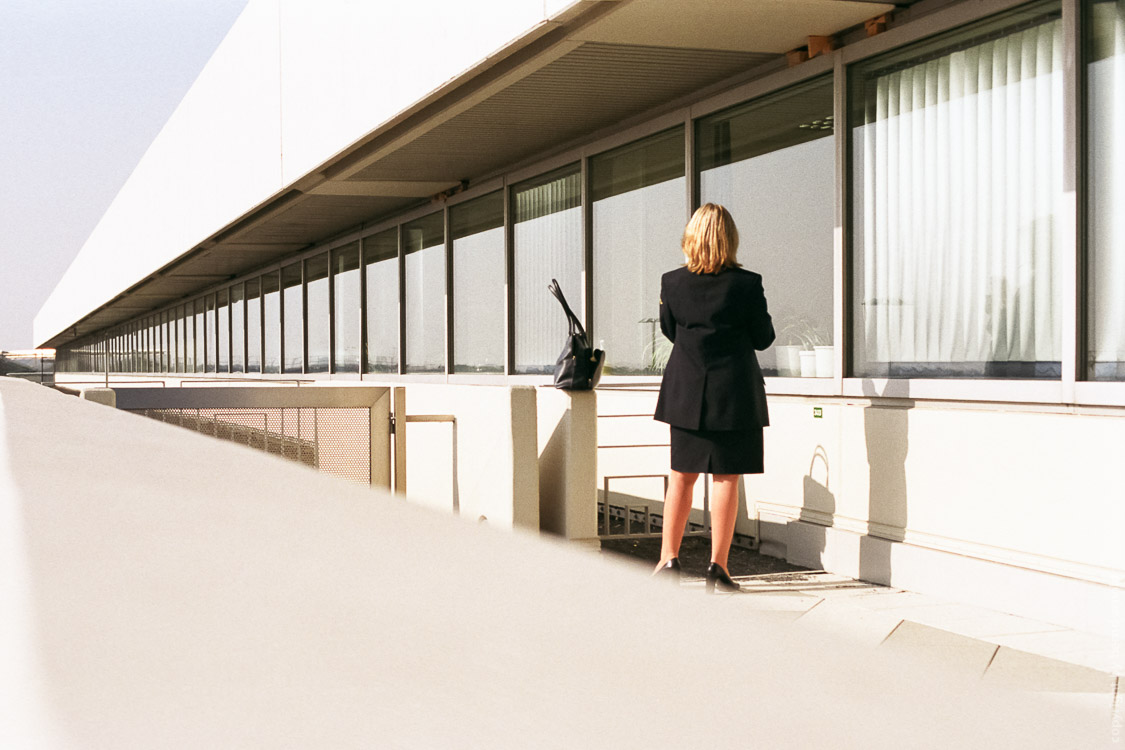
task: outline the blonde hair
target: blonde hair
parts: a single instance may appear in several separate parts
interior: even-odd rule
[[[730,267],[739,267],[736,257],[739,240],[738,232],[732,217],[726,208],[717,204],[707,203],[697,209],[686,226],[682,240],[682,249],[687,259],[686,267],[692,272],[699,274],[704,273],[713,274]]]

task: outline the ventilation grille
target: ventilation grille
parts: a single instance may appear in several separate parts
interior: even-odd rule
[[[322,472],[366,485],[370,483],[371,424],[369,410],[363,408],[317,407],[271,408],[252,408],[144,409],[135,412],[145,416],[218,438],[268,452],[316,468]]]

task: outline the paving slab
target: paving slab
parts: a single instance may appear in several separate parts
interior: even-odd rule
[[[985,682],[1024,690],[1044,692],[1086,693],[1104,696],[1106,710],[1111,708],[1118,678],[1102,671],[1006,647],[1000,647],[983,677]]]
[[[875,647],[882,643],[893,630],[902,622],[901,618],[883,612],[860,607],[839,599],[825,599],[810,609],[795,621],[798,626],[837,633],[860,645]]]
[[[956,673],[966,678],[978,680],[984,673],[998,649],[995,645],[904,619],[887,637],[881,645],[882,650],[896,653],[915,661]]]
[[[1034,633],[1018,633],[987,637],[988,642],[1070,663],[1089,667],[1120,676],[1125,673],[1125,644],[1114,643],[1113,639],[1103,636],[1071,630],[1060,630]]]

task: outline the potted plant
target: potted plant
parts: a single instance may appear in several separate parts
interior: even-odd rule
[[[834,369],[834,348],[830,343],[825,328],[816,324],[805,315],[789,320],[782,328],[778,338],[785,343],[774,347],[777,354],[779,375],[784,376],[817,377],[831,377]]]

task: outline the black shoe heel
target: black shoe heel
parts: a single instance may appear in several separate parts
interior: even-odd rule
[[[731,579],[726,570],[721,566],[715,563],[711,563],[706,571],[705,582],[705,588],[707,593],[713,593],[717,587],[721,592],[732,593],[741,591],[740,585]]]
[[[681,567],[678,558],[671,558],[662,566],[654,572],[653,576],[659,578],[679,582],[681,575]]]

